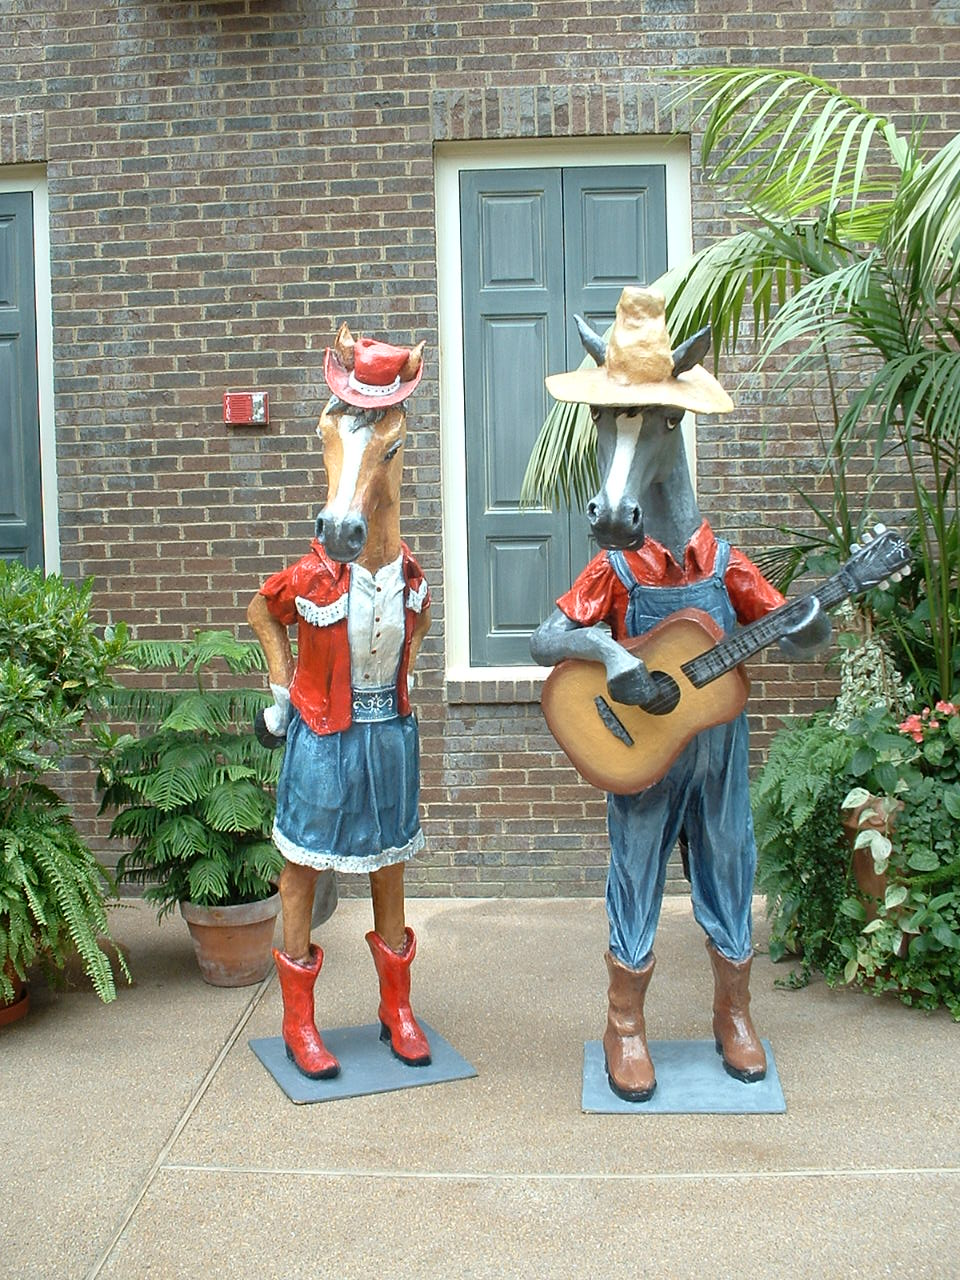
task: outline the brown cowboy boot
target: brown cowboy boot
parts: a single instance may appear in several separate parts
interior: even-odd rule
[[[652,1095],[656,1086],[655,1072],[646,1043],[644,1011],[644,998],[656,963],[653,956],[641,970],[634,970],[623,964],[608,951],[605,956],[610,979],[608,994],[608,1019],[603,1041],[606,1071],[612,1091],[625,1100],[633,1102],[647,1101]]]
[[[323,952],[314,944],[310,944],[310,964],[299,964],[277,948],[273,950],[281,990],[283,1005],[282,1035],[287,1055],[302,1074],[312,1079],[331,1078],[340,1072],[339,1062],[325,1047],[314,1022],[314,986],[323,962]]]
[[[749,1083],[761,1081],[766,1073],[766,1059],[764,1049],[752,1023],[749,1011],[749,979],[752,962],[752,956],[738,963],[724,957],[708,938],[706,944],[713,971],[715,984],[713,1028],[717,1052],[721,1053],[725,1070],[736,1079]]]
[[[409,1066],[425,1066],[431,1063],[429,1043],[413,1014],[410,1004],[410,967],[416,953],[416,940],[412,928],[406,927],[403,949],[398,953],[391,949],[375,930],[365,935],[372,954],[379,980],[381,998],[378,1013],[381,1025],[380,1040],[389,1042],[394,1055]]]

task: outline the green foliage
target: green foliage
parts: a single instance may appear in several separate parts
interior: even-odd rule
[[[130,839],[134,846],[118,860],[118,878],[144,885],[146,898],[158,905],[161,916],[182,900],[208,907],[254,901],[270,896],[283,859],[270,840],[280,756],[261,747],[250,729],[255,714],[269,699],[262,691],[213,687],[214,666],[238,675],[263,667],[259,646],[237,640],[228,632],[198,632],[190,642],[136,642],[130,646],[129,664],[140,672],[161,668],[175,678],[192,674],[192,688],[123,688],[110,695],[114,719],[139,723],[140,733],[103,734],[99,783],[103,809],[117,809],[110,834]]]
[[[98,996],[106,1002],[116,997],[111,964],[98,939],[110,939],[105,903],[113,884],[75,828],[65,804],[40,779],[58,768],[66,751],[77,752],[86,748],[85,723],[91,711],[101,707],[110,684],[109,667],[121,657],[127,639],[122,627],[102,638],[90,619],[92,582],[76,585],[8,561],[0,561],[0,999],[12,999],[12,986],[2,970],[9,964],[22,979],[28,966],[38,960],[53,975],[75,949]],[[123,957],[117,953],[118,967],[129,977]]]
[[[753,787],[759,854],[757,884],[766,895],[772,922],[771,954],[778,959],[788,951],[802,954],[801,970],[790,981],[802,985],[813,970],[821,970],[830,984],[853,983],[878,994],[889,990],[906,1004],[929,1009],[943,1005],[960,1021],[960,714],[952,703],[941,702],[898,721],[883,706],[873,708],[843,730],[832,726],[826,712],[782,731],[773,742],[767,765]],[[855,848],[869,851],[875,874],[885,877],[882,901],[869,900],[857,887],[849,841],[841,827],[841,805],[860,815]]]

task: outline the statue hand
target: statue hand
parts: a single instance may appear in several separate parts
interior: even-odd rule
[[[823,611],[817,598],[811,597],[805,612],[779,640],[779,647],[785,656],[794,660],[802,660],[814,656],[829,643],[832,635],[832,627],[829,616]]]
[[[643,707],[652,702],[658,697],[658,689],[641,659],[631,659],[630,664],[608,678],[607,687],[612,699],[623,704]]]
[[[254,724],[254,731],[261,744],[269,749],[274,749],[284,744],[291,713],[291,706],[289,688],[271,682],[271,691],[274,697],[274,703],[258,712]]]

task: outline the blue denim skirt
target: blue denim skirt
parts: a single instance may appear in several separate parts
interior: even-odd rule
[[[289,861],[319,869],[333,868],[349,872],[367,872],[407,860],[424,846],[419,817],[419,735],[414,715],[352,725],[341,732],[323,735],[314,733],[294,709],[288,728],[284,760],[278,786],[273,838],[279,850]]]

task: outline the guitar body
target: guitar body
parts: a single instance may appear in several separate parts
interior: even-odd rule
[[[716,646],[723,638],[723,631],[709,614],[695,608],[676,612],[642,636],[625,641],[624,647],[642,659],[651,673],[666,672],[678,684],[680,696],[675,709],[666,714],[655,714],[610,699],[602,663],[570,659],[557,664],[545,681],[540,699],[549,729],[581,775],[598,788],[618,794],[634,794],[660,781],[691,739],[704,729],[733,720],[745,708],[750,686],[743,668],[738,666],[699,688],[682,672],[683,665]],[[598,709],[598,698],[612,714],[614,729],[608,727],[602,707]]]

